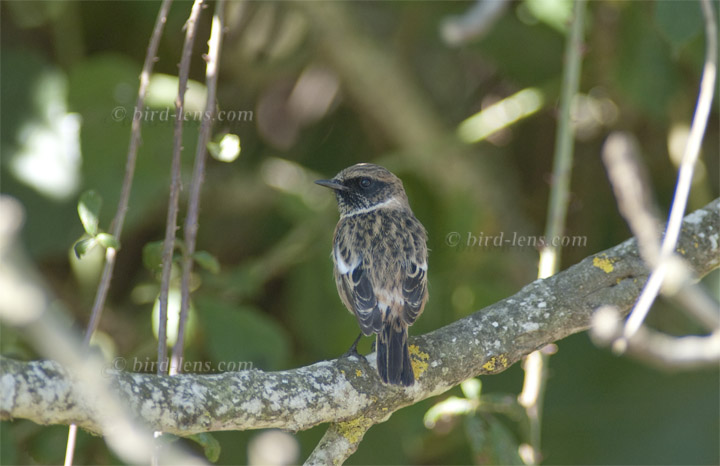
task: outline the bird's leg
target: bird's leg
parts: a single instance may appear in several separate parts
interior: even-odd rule
[[[364,355],[359,354],[357,350],[357,346],[360,340],[363,335],[361,331],[351,346],[341,357],[349,357],[354,356],[365,359]]]

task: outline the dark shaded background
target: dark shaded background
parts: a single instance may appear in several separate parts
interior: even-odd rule
[[[537,252],[534,248],[452,247],[444,241],[450,232],[478,236],[542,235],[545,224],[569,2],[514,1],[485,37],[454,49],[443,43],[437,30],[445,17],[466,12],[471,2],[229,3],[217,102],[222,111],[253,111],[251,120],[215,123],[214,134],[237,133],[243,146],[239,159],[230,164],[210,159],[202,199],[198,247],[220,259],[220,274],[197,270],[194,312],[186,353],[187,361],[248,361],[261,370],[288,369],[343,354],[357,333],[357,325],[338,300],[331,275],[330,242],[337,216],[331,194],[311,183],[359,161],[385,164],[403,179],[415,213],[429,230],[431,299],[411,334],[429,332],[511,294],[536,277]],[[86,188],[98,191],[104,200],[101,227],[107,230],[118,199],[130,131],[130,117],[117,121],[113,108],[133,109],[142,61],[160,2],[10,2],[2,3],[1,105],[2,191],[19,199],[27,210],[24,244],[55,294],[82,329],[87,321],[100,265],[98,251],[78,263],[72,256],[72,245],[83,233],[76,211],[77,198]],[[575,114],[584,124],[578,131],[566,234],[585,237],[586,245],[563,250],[563,268],[629,237],[629,231],[620,217],[599,155],[610,130],[630,131],[639,140],[658,203],[665,213],[672,198],[676,172],[668,140],[692,119],[704,51],[700,8],[697,2],[596,2],[589,3],[581,91],[586,98]],[[719,463],[718,370],[668,375],[593,347],[585,333],[558,342],[559,352],[551,359],[543,432],[545,464],[715,464]],[[108,356],[151,361],[157,352],[150,311],[159,287],[155,275],[143,266],[142,247],[163,237],[172,142],[172,121],[146,121],[132,196],[115,275],[98,342]],[[467,418],[450,421],[434,431],[423,426],[423,413],[447,395],[463,396],[459,389],[400,411],[387,422],[372,428],[349,464],[460,464],[495,461],[525,439],[517,422],[503,415],[476,417],[506,433],[506,446]],[[462,145],[452,135],[465,118],[529,86],[544,94],[543,108],[478,144]],[[2,464],[62,462],[67,427],[42,427],[22,420],[0,423]],[[688,211],[718,196],[718,107],[716,98]],[[174,4],[159,50],[155,73],[176,74],[190,1]],[[659,301],[649,319],[650,324],[674,335],[701,331],[671,304]],[[247,443],[257,432],[214,433],[222,445],[221,464],[247,463]],[[517,364],[500,375],[482,378],[483,394],[520,393],[523,373]],[[117,463],[101,439],[80,433],[76,463]],[[212,5],[203,13],[190,78],[202,82]],[[27,180],[43,170],[76,174],[76,182],[52,193]],[[2,328],[2,354],[18,358],[39,358],[18,333]],[[188,183],[199,123],[190,121],[184,132],[185,188]],[[326,426],[295,434],[303,460],[311,452]],[[155,90],[147,109],[161,111],[173,103]],[[27,154],[41,154],[28,176],[17,171]],[[67,114],[80,116],[79,139],[68,127]],[[482,444],[484,434],[497,447],[474,454],[471,445]],[[390,87],[388,73],[403,84],[401,91]],[[718,273],[704,280],[717,293]],[[81,159],[72,161],[72,144],[79,144]],[[339,88],[328,106],[317,104],[333,94],[334,82]],[[360,352],[370,352],[370,339],[363,339]],[[362,62],[368,49],[374,59]]]

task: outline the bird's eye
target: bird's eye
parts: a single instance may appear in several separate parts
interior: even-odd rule
[[[359,183],[362,188],[367,188],[371,186],[372,182],[372,181],[370,178],[364,177],[360,179]]]

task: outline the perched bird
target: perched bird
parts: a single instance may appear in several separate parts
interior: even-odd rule
[[[342,303],[355,315],[363,335],[377,334],[376,343],[378,373],[383,382],[395,385],[411,386],[415,380],[407,345],[408,329],[422,312],[428,297],[427,286],[427,259],[426,232],[423,226],[415,217],[410,207],[401,180],[385,168],[370,163],[360,163],[342,170],[332,180],[317,180],[316,184],[333,189],[336,195],[340,216],[334,235],[332,254],[336,284]]]

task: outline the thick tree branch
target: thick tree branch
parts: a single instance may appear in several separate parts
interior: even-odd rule
[[[648,271],[638,252],[635,239],[631,239],[603,252],[591,256],[555,276],[529,284],[516,294],[436,331],[411,339],[411,351],[419,382],[406,389],[384,385],[379,381],[374,365],[374,355],[368,356],[369,363],[355,358],[341,358],[291,370],[270,373],[254,370],[213,375],[182,375],[174,377],[107,371],[113,386],[130,410],[152,429],[181,435],[218,430],[243,430],[275,427],[290,430],[302,430],[326,422],[350,421],[340,433],[353,443],[355,434],[363,437],[365,424],[382,422],[398,409],[444,392],[469,377],[501,372],[533,350],[588,328],[594,311],[602,305],[613,305],[624,315],[631,308],[647,278]],[[81,395],[72,376],[57,363],[50,361],[21,362],[0,357],[0,419],[25,418],[41,424],[68,424],[74,422],[92,432],[101,433],[104,413],[91,409],[92,402]],[[720,265],[720,198],[686,217],[677,250],[699,278]]]

